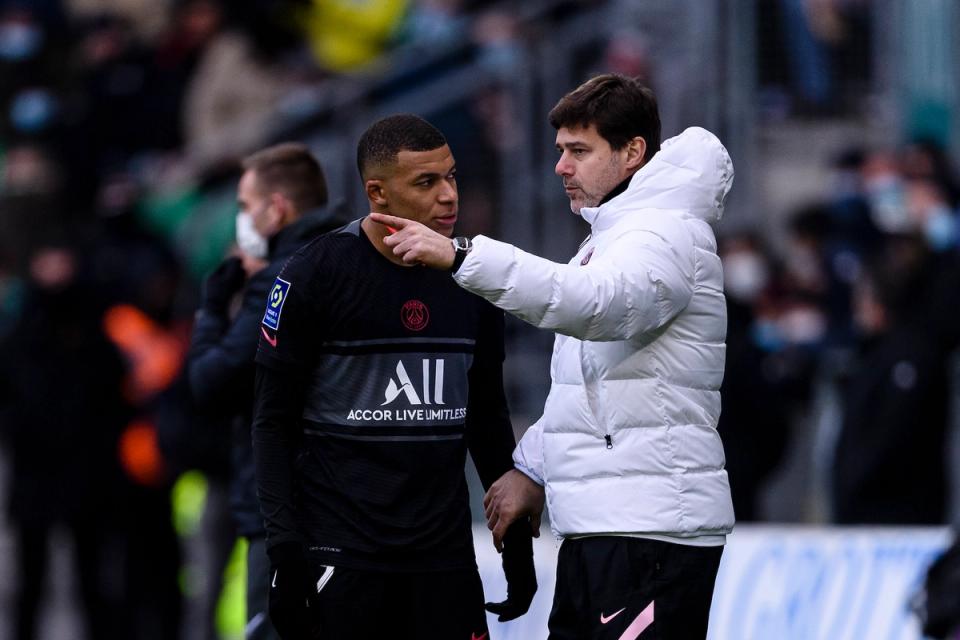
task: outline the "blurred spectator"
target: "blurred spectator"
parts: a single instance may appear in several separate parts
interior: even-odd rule
[[[751,235],[740,235],[727,238],[721,243],[720,253],[723,264],[728,317],[727,350],[724,379],[720,390],[723,403],[718,429],[725,443],[726,466],[729,476],[735,512],[738,522],[760,519],[759,496],[765,481],[782,460],[790,434],[791,403],[788,396],[789,370],[781,365],[781,348],[757,341],[757,315],[768,301],[773,288],[775,275],[773,265],[757,238]]]
[[[190,79],[193,75],[206,47],[219,33],[225,18],[220,0],[176,0],[170,25],[161,33],[149,64],[146,92],[142,97],[141,118],[151,124],[146,129],[147,138],[146,143],[150,149],[179,149],[184,144],[184,101]]]
[[[887,250],[863,273],[854,294],[855,321],[863,336],[857,362],[844,387],[845,404],[841,432],[836,446],[833,469],[833,509],[835,521],[842,524],[940,524],[946,520],[947,486],[944,454],[948,412],[946,362],[935,334],[925,327],[928,284],[931,277],[929,255],[921,239],[905,237],[891,238]]]
[[[61,190],[63,171],[47,148],[39,144],[25,143],[11,146],[0,164],[0,246],[0,265],[19,274],[23,270],[32,251],[41,244],[49,240],[51,231],[59,226],[63,216]]]
[[[470,25],[470,21],[464,13],[464,3],[460,0],[423,0],[411,3],[408,16],[403,28],[405,39],[421,47],[434,47],[438,48],[455,44],[463,37]]]
[[[303,17],[303,22],[308,41],[318,66],[327,70],[338,73],[360,70],[376,60],[398,37],[406,12],[410,4],[421,4],[414,13],[422,21],[417,25],[432,36],[441,35],[443,20],[430,21],[428,17],[443,15],[444,5],[455,5],[456,2],[437,0],[419,3],[412,3],[408,0],[369,0],[365,2],[357,2],[349,0],[312,0]]]
[[[950,160],[943,146],[932,140],[914,140],[905,146],[900,164],[903,174],[909,179],[924,179],[932,181],[941,189],[950,207],[954,209],[960,205],[960,183]]]
[[[282,67],[256,50],[254,41],[238,29],[220,32],[206,48],[188,87],[185,102],[185,152],[189,165],[201,173],[234,166],[241,156],[263,143],[275,125],[275,109],[279,100],[294,87],[294,78]]]
[[[55,527],[65,527],[72,539],[79,581],[86,636],[89,640],[133,638],[126,623],[123,565],[123,521],[128,515],[117,511],[125,486],[116,455],[121,430],[130,413],[121,391],[126,366],[100,327],[103,303],[85,271],[79,254],[71,245],[46,246],[34,252],[30,261],[26,298],[17,324],[0,347],[0,426],[12,460],[9,507],[18,549],[17,558],[15,637],[19,640],[36,639],[38,615],[48,574],[48,546]]]
[[[121,171],[135,154],[148,147],[150,127],[144,126],[141,114],[143,98],[148,87],[150,53],[135,36],[129,24],[123,19],[108,13],[91,18],[79,26],[72,68],[74,86],[70,98],[70,109],[63,114],[67,134],[61,138],[60,148],[68,169],[68,192],[71,205],[83,212],[90,211],[102,185],[111,173]]]
[[[6,6],[0,5],[0,77],[4,78],[0,86],[0,139],[17,143],[50,142],[55,136],[56,127],[64,109],[63,90],[68,78],[68,71],[63,63],[66,51],[65,41],[50,24],[44,22],[38,10],[28,4],[10,4]]]

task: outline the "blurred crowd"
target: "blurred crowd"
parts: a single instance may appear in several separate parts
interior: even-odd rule
[[[960,268],[958,211],[960,184],[941,146],[920,139],[894,149],[851,149],[839,155],[832,167],[832,188],[820,200],[800,209],[790,218],[786,246],[775,256],[758,236],[747,233],[720,238],[729,313],[727,370],[720,423],[738,520],[760,519],[759,490],[785,457],[793,424],[814,431],[813,465],[822,469],[829,497],[827,519],[842,524],[938,524],[948,521],[951,410],[958,392],[953,376],[960,326],[950,314],[960,301]],[[830,415],[816,413],[825,404],[837,407]]]
[[[7,520],[18,546],[14,638],[35,639],[52,533],[70,532],[89,638],[171,639],[179,637],[183,614],[183,541],[172,523],[171,490],[185,470],[200,469],[215,487],[227,475],[228,445],[221,429],[192,408],[182,374],[199,276],[170,231],[191,213],[205,187],[239,175],[237,161],[338,92],[381,71],[392,55],[474,40],[492,65],[509,61],[520,26],[518,15],[484,0],[165,0],[0,0],[0,410],[0,436],[9,459]],[[831,190],[791,217],[786,246],[772,248],[758,232],[721,236],[729,314],[727,363],[721,423],[737,517],[742,521],[764,518],[760,491],[782,466],[798,428],[815,429],[817,463],[825,470],[830,500],[825,519],[837,523],[933,524],[946,522],[950,495],[946,444],[956,386],[950,384],[960,325],[948,313],[960,303],[960,180],[940,144],[917,140],[891,149],[851,149],[835,159]],[[827,71],[831,46],[862,52],[866,1],[758,2],[778,15],[793,53],[782,60],[791,77],[790,111],[800,115],[823,115],[841,100]],[[490,145],[509,143],[512,127],[500,95],[494,94],[438,124],[469,159],[468,137],[486,136]],[[648,41],[629,33],[610,40],[603,64],[628,73],[649,74]],[[816,409],[832,397],[837,416],[818,420]],[[462,207],[475,212],[493,205],[466,196]],[[775,111],[785,98],[768,91],[764,106]],[[855,67],[848,75],[862,75],[863,60],[835,54]],[[809,5],[805,20],[790,18],[801,4]]]

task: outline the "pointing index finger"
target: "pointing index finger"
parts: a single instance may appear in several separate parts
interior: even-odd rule
[[[406,219],[386,214],[374,212],[370,212],[370,218],[375,222],[384,225],[393,232],[397,230],[405,228],[408,222]]]

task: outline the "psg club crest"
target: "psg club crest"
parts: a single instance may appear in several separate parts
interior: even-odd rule
[[[401,319],[403,324],[408,330],[415,331],[421,331],[426,327],[429,321],[429,311],[426,305],[418,300],[409,300],[401,307]]]

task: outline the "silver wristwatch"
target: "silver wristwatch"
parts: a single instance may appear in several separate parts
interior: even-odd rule
[[[472,249],[472,239],[465,237],[454,237],[451,240],[455,253],[454,260],[449,271],[455,272],[459,269],[466,257]]]

